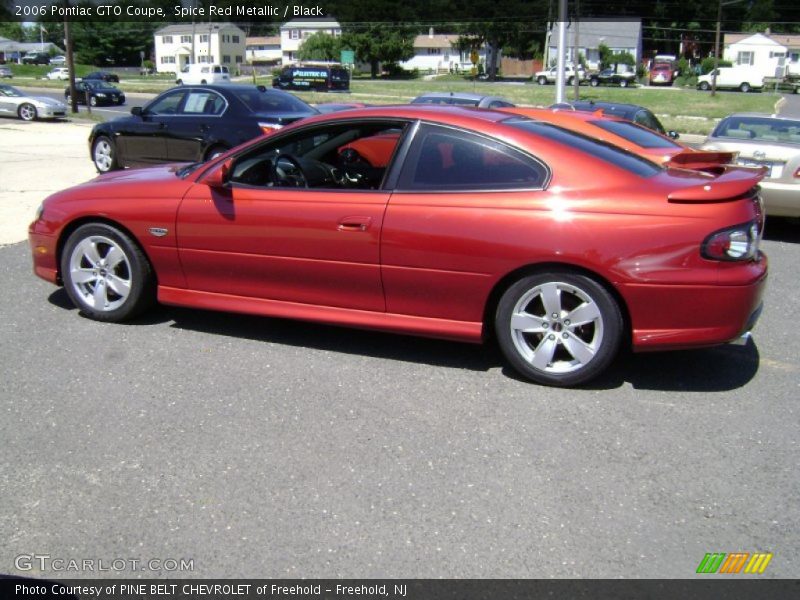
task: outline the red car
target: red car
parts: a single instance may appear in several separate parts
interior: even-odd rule
[[[509,363],[526,378],[545,384],[565,386],[583,383],[603,372],[624,344],[638,351],[710,346],[737,340],[756,323],[767,273],[767,258],[758,250],[764,220],[757,185],[763,173],[746,167],[723,167],[717,174],[667,169],[624,150],[555,125],[497,111],[450,107],[411,106],[357,109],[309,118],[236,148],[206,163],[161,166],[107,174],[47,198],[29,231],[36,275],[63,286],[84,315],[107,322],[131,319],[157,301],[167,304],[300,319],[479,343],[494,336]]]

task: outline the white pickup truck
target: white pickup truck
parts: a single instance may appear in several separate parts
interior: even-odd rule
[[[553,67],[547,70],[536,72],[533,78],[541,85],[550,84],[555,84],[557,77],[557,67]],[[568,86],[574,84],[575,71],[572,66],[567,66],[565,69],[565,80]],[[583,68],[579,68],[577,74],[578,72],[579,81],[584,81],[586,78],[586,73]]]

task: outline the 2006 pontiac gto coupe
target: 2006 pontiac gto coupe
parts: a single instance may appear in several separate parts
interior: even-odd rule
[[[164,166],[110,173],[47,198],[29,230],[35,274],[65,287],[71,299],[87,317],[107,321],[129,320],[157,301],[167,304],[308,320],[474,342],[494,336],[510,365],[532,381],[556,386],[580,385],[604,371],[624,343],[639,351],[711,346],[737,340],[751,328],[759,315],[768,259],[758,250],[764,221],[757,185],[764,171],[728,165],[710,173],[665,168],[616,147],[551,124],[501,112],[451,107],[408,106],[358,109],[310,118],[248,143],[206,163]]]

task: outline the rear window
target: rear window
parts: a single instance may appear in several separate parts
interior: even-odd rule
[[[731,117],[722,121],[713,132],[713,137],[722,137],[747,140],[759,140],[769,142],[781,142],[796,143],[800,142],[800,120],[783,119],[749,116]]]
[[[289,94],[272,91],[261,91],[257,89],[247,89],[243,90],[232,90],[234,95],[240,99],[251,111],[257,113],[266,112],[285,113],[312,114],[316,112],[313,108],[301,100]]]
[[[628,122],[624,122],[605,120],[595,120],[590,123],[604,130],[619,136],[643,148],[678,148],[680,145],[667,138],[657,134],[651,130]]]
[[[502,122],[516,128],[530,132],[568,147],[585,153],[641,177],[651,177],[662,171],[661,167],[654,163],[615,146],[562,128],[549,123],[538,122],[522,118],[512,118]]]
[[[331,79],[335,81],[349,81],[349,72],[344,69],[331,69]]]

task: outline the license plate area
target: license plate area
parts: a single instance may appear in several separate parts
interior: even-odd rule
[[[752,159],[742,158],[737,159],[737,164],[742,166],[759,167],[767,167],[766,177],[769,178],[776,179],[781,177],[783,173],[784,163],[769,161],[760,161]]]

